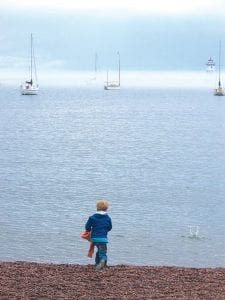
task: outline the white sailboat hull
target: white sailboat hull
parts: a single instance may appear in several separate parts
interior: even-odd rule
[[[25,86],[21,86],[21,94],[24,95],[37,95],[39,91],[39,88],[36,86],[28,86],[30,87]]]
[[[105,85],[104,88],[106,90],[120,90],[120,86],[118,85]]]
[[[214,95],[217,96],[224,96],[225,95],[224,90],[222,87],[219,87],[214,90]]]

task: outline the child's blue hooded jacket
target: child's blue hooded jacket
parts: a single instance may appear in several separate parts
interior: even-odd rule
[[[108,242],[107,233],[112,229],[112,225],[111,218],[104,212],[100,211],[94,214],[95,215],[90,216],[85,226],[85,230],[89,231],[90,229],[91,231],[91,241],[94,242]]]

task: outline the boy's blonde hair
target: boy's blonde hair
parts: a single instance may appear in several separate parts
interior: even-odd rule
[[[104,200],[101,200],[97,201],[96,205],[97,211],[102,211],[100,210],[104,211],[108,211],[107,210],[109,206],[109,202],[108,201],[103,199]]]

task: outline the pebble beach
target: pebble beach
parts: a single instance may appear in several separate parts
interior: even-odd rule
[[[122,299],[188,299],[192,300],[197,299],[225,299],[225,268],[193,268],[145,266],[117,265],[109,266],[96,272],[94,265],[53,264],[25,262],[0,262],[0,300],[11,300],[42,300],[57,300],[88,299],[92,300],[96,299],[113,299],[117,300]]]

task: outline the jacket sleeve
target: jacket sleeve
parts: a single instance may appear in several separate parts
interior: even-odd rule
[[[86,231],[90,231],[91,230],[92,224],[91,225],[92,221],[91,223],[91,217],[89,217],[89,218],[85,225],[85,229]]]
[[[109,219],[109,223],[108,230],[109,232],[112,228],[112,222],[110,216]]]

